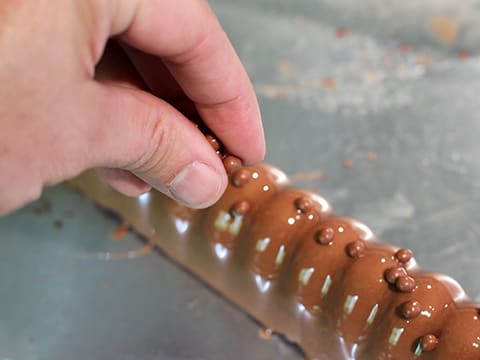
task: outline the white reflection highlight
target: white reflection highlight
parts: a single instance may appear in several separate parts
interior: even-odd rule
[[[297,305],[297,311],[300,312],[304,312],[306,309],[304,305],[300,303],[298,304]]]
[[[372,324],[375,318],[378,311],[379,305],[377,304],[375,304],[372,308],[370,313],[367,319],[367,324],[370,325]]]
[[[429,318],[431,317],[431,313],[427,310],[423,310],[422,312],[421,310],[421,315],[425,316]]]
[[[313,274],[315,270],[313,267],[309,267],[311,268],[302,268],[300,272],[299,271],[298,281],[304,286],[306,286],[310,280],[310,279]]]
[[[283,245],[281,245],[277,254],[275,261],[276,266],[277,266],[281,265],[284,259],[285,255],[285,246]]]
[[[243,216],[237,215],[235,215],[233,221],[228,228],[228,232],[232,235],[234,236],[238,235],[239,232],[241,228],[243,220]]]
[[[397,345],[400,338],[404,331],[404,328],[393,328],[391,334],[389,338],[389,344],[393,346],[395,346]]]
[[[214,227],[218,230],[220,231],[224,231],[228,229],[229,223],[231,219],[232,218],[230,214],[224,211],[220,211],[214,223]]]
[[[138,200],[141,206],[143,206],[147,205],[150,199],[151,195],[150,191],[145,193],[138,196]]]
[[[346,315],[350,315],[353,311],[356,304],[359,298],[359,296],[357,295],[348,295],[346,298],[344,305],[344,310],[346,314]]]
[[[219,243],[216,243],[214,246],[214,250],[218,258],[222,260],[226,258],[228,254],[228,250],[226,247]]]
[[[264,238],[257,240],[256,245],[256,251],[259,252],[264,252],[267,248],[271,240],[269,237],[265,237],[267,238]]]
[[[175,226],[177,230],[178,233],[182,235],[187,231],[190,225],[190,222],[187,220],[182,219],[178,218],[175,218]]]
[[[332,282],[331,276],[328,274],[326,277],[322,286],[321,292],[322,296],[325,296],[328,292]]]
[[[257,286],[262,293],[266,292],[270,289],[271,285],[271,281],[263,279],[259,274],[255,275],[255,281],[257,285]]]

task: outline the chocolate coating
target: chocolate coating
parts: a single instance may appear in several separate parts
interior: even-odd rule
[[[366,226],[352,219],[333,216],[329,204],[317,194],[289,188],[287,177],[280,170],[265,164],[247,168],[238,168],[236,159],[227,157],[223,159],[230,176],[230,185],[218,203],[205,210],[188,209],[155,192],[138,199],[125,198],[101,183],[95,175],[85,174],[76,184],[98,203],[116,211],[130,224],[174,259],[193,271],[206,282],[260,321],[298,343],[309,357],[351,360],[390,359],[406,359],[467,360],[480,359],[480,304],[471,304],[459,285],[449,277],[434,273],[422,273],[417,267],[411,251],[377,243]],[[258,286],[257,279],[271,287]]]
[[[297,242],[301,239],[303,233],[308,231],[312,227],[321,219],[326,217],[331,211],[329,205],[320,197],[316,198],[310,195],[309,206],[310,211],[306,212],[302,211],[297,212],[296,199],[308,196],[306,192],[295,190],[287,190],[273,196],[268,203],[263,205],[258,211],[254,219],[250,225],[248,234],[249,244],[248,257],[251,266],[255,273],[266,279],[271,279],[277,276],[281,268],[289,259]]]
[[[384,321],[371,336],[377,340],[370,343],[370,347],[367,352],[379,355],[379,358],[413,359],[416,352],[421,352],[417,347],[419,338],[427,334],[438,334],[444,322],[455,310],[454,298],[462,295],[461,289],[454,284],[446,286],[442,276],[425,273],[415,274],[416,289],[410,292],[399,292],[393,291],[393,300],[384,316]],[[417,301],[421,310],[417,317],[406,319],[396,310],[405,303]]]
[[[313,313],[330,311],[324,305],[331,302],[332,297],[340,285],[347,265],[352,261],[345,253],[345,246],[353,239],[371,242],[373,238],[371,231],[363,224],[348,218],[332,217],[315,226],[304,235],[293,260],[291,270],[292,275],[290,287],[301,305],[305,307],[308,311]],[[331,235],[334,239],[329,246],[319,246],[317,235],[325,232]]]
[[[285,175],[273,168],[265,167],[252,167],[248,170],[240,169],[234,173],[248,174],[249,180],[242,186],[229,186],[220,200],[214,205],[209,210],[205,215],[204,224],[201,229],[205,238],[211,244],[214,249],[224,250],[233,248],[236,239],[244,228],[244,224],[248,222],[254,215],[260,205],[286,186],[288,181]],[[255,174],[255,178],[252,178],[252,174]]]
[[[453,359],[472,360],[476,360],[480,359],[480,318],[478,308],[479,304],[465,305],[460,307],[448,317],[442,328],[441,337],[437,346],[434,352],[437,360],[448,360]]]
[[[395,265],[394,252],[389,248],[373,248],[364,252],[363,256],[356,259],[351,259],[345,270],[338,292],[332,302],[332,325],[343,338],[346,350],[353,354],[356,344],[360,343],[380,320],[384,311],[388,310],[388,304],[394,294],[389,288],[384,278],[385,270]]]

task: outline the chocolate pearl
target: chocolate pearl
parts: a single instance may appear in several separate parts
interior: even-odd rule
[[[232,208],[232,211],[238,215],[242,216],[246,214],[247,214],[250,209],[250,205],[248,201],[243,200],[234,204]]]
[[[353,258],[356,259],[360,257],[363,253],[365,249],[365,245],[364,241],[360,240],[355,240],[357,241],[350,242],[347,246],[346,250],[348,255]]]
[[[220,147],[220,145],[216,138],[210,135],[206,135],[206,138],[207,140],[215,151],[219,151]]]
[[[407,270],[404,268],[400,266],[396,267],[394,267],[390,268],[385,271],[385,279],[390,285],[394,285],[398,278],[403,276],[407,276]]]
[[[227,173],[230,174],[242,167],[242,163],[240,159],[234,156],[230,155],[229,155],[223,159],[223,163]]]
[[[327,227],[316,232],[315,237],[316,242],[317,242],[322,245],[330,245],[333,241],[335,235],[335,231],[330,227]]]
[[[394,285],[399,277],[402,277],[407,276],[407,271],[402,267],[393,267],[386,270],[384,276],[385,274],[385,278],[389,284]]]
[[[399,262],[403,263],[407,263],[413,256],[413,252],[409,249],[400,249],[395,253],[395,257]]]
[[[238,169],[238,170],[234,172],[231,179],[232,183],[235,187],[241,187],[245,185],[249,182],[250,176],[250,171],[249,171],[245,169]]]
[[[407,275],[407,276],[398,277],[395,283],[397,289],[402,292],[410,292],[414,290],[416,286],[416,282],[415,281],[412,277]]]
[[[421,311],[421,307],[419,302],[414,300],[403,303],[401,306],[401,313],[404,318],[409,320],[415,318],[419,315]]]
[[[295,207],[303,213],[309,212],[312,208],[312,202],[307,196],[303,196],[298,198],[295,200]]]
[[[422,350],[427,352],[429,351],[433,351],[437,346],[439,342],[439,340],[435,335],[431,334],[428,334],[421,337],[420,341],[422,348]]]

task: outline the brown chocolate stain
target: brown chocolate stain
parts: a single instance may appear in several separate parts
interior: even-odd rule
[[[404,42],[402,43],[401,43],[399,47],[399,51],[402,53],[410,52],[411,50],[411,46],[408,42]]]
[[[321,86],[326,89],[332,89],[336,87],[336,82],[334,78],[328,77],[326,77],[321,80]]]
[[[148,243],[134,250],[118,252],[108,252],[110,251],[102,252],[103,251],[97,252],[91,252],[83,253],[79,254],[79,257],[85,259],[94,259],[107,261],[112,260],[123,260],[136,259],[141,257],[150,253],[154,250],[155,246],[153,243]]]
[[[463,61],[467,60],[470,56],[469,52],[466,50],[460,50],[458,53],[458,58]]]
[[[288,79],[291,79],[295,77],[296,73],[294,66],[286,59],[281,59],[278,64],[278,68],[282,75]]]
[[[342,39],[348,35],[349,34],[349,30],[345,27],[341,26],[342,27],[338,27],[335,31],[335,35],[338,39]]]
[[[433,36],[435,40],[445,45],[450,45],[455,44],[458,38],[459,28],[459,24],[458,20],[454,17],[449,15],[437,15],[431,17],[427,19],[426,23],[427,31]]]
[[[51,202],[48,198],[44,197],[40,199],[32,205],[32,212],[36,215],[46,215],[51,213],[53,207]]]
[[[118,240],[119,240],[125,236],[131,231],[131,227],[129,224],[125,223],[124,223],[120,225],[119,226],[111,235],[110,238],[115,241]]]
[[[353,160],[351,159],[345,159],[343,162],[343,167],[347,168],[351,168],[353,165]]]
[[[258,334],[259,338],[266,340],[267,340],[271,339],[274,333],[275,332],[271,329],[266,327],[262,327],[258,330]]]
[[[377,160],[377,154],[374,152],[368,152],[366,157],[369,162],[373,162]]]
[[[432,58],[429,57],[425,55],[421,55],[417,56],[417,63],[421,65],[428,66],[432,65],[433,61]]]
[[[293,183],[302,182],[307,182],[319,180],[323,180],[327,179],[327,175],[320,171],[309,171],[307,172],[298,172],[294,173],[291,177]]]
[[[63,226],[63,221],[58,219],[53,221],[52,226],[56,229],[61,229]]]

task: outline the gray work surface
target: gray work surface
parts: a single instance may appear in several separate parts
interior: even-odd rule
[[[368,224],[383,241],[412,248],[423,267],[452,275],[462,284],[471,297],[480,300],[480,262],[476,259],[480,254],[480,124],[478,117],[480,86],[480,62],[473,49],[479,48],[480,8],[474,1],[406,1],[401,2],[338,0],[215,0],[212,4],[251,76],[258,94],[265,123],[268,151],[267,159],[291,174],[302,173],[296,184],[301,187],[316,187],[332,204],[336,212],[354,217]],[[0,221],[0,360],[122,359],[127,360],[301,359],[294,348],[277,338],[262,340],[258,335],[259,324],[156,251],[128,259],[108,259],[108,252],[126,252],[144,246],[133,232],[114,242],[111,237],[119,222],[73,190],[61,186],[46,190],[42,200]],[[320,174],[324,174],[308,182],[304,178]]]

